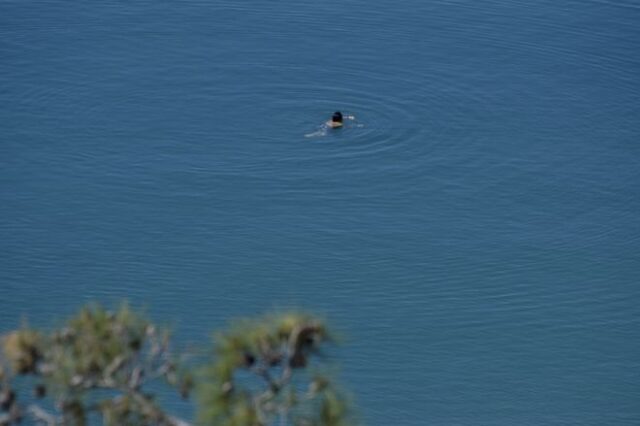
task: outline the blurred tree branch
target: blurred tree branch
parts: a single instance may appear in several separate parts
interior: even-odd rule
[[[163,383],[187,400],[194,386],[194,377],[172,352],[169,333],[155,326],[125,304],[113,313],[98,305],[83,308],[60,328],[46,333],[24,326],[3,336],[0,354],[0,426],[12,426],[28,418],[33,424],[49,426],[86,426],[100,418],[105,426],[192,426],[188,422],[172,415],[159,405],[150,389],[157,390]],[[353,423],[345,398],[328,377],[317,370],[323,359],[322,350],[332,340],[324,322],[308,314],[289,313],[239,321],[227,330],[216,335],[214,356],[198,372],[199,405],[198,414],[199,424],[227,426],[345,426]],[[18,396],[28,385],[34,389],[32,397]]]
[[[317,318],[306,314],[283,314],[242,321],[238,323],[229,330],[216,336],[216,355],[213,362],[204,370],[208,379],[200,389],[203,410],[199,413],[202,424],[229,426],[243,425],[252,426],[262,426],[277,424],[338,426],[352,424],[344,396],[339,394],[329,378],[318,373],[311,374],[308,367],[311,361],[320,359],[321,350],[331,339],[324,322]]]
[[[28,328],[23,328],[5,335],[2,342],[3,354],[12,376],[31,376],[41,381],[33,391],[38,398],[50,393],[54,399],[58,415],[50,414],[41,407],[32,403],[24,408],[15,396],[16,392],[9,384],[9,377],[3,377],[3,394],[10,395],[1,407],[5,412],[0,425],[17,423],[28,415],[37,423],[49,425],[86,425],[89,413],[96,412],[102,416],[106,425],[141,424],[163,426],[184,426],[188,424],[168,414],[154,403],[153,395],[143,392],[143,387],[149,382],[162,377],[172,387],[186,386],[190,388],[188,375],[181,377],[177,371],[177,364],[170,352],[168,331],[158,329],[124,304],[115,312],[110,312],[99,306],[84,308],[62,328],[49,334],[44,334]],[[100,391],[104,391],[114,396],[102,397]],[[183,394],[188,395],[189,389],[184,389]]]

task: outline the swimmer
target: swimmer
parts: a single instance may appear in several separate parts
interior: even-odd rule
[[[340,111],[336,111],[332,116],[330,120],[322,124],[317,131],[311,133],[305,134],[305,137],[321,137],[326,136],[329,129],[333,129],[342,128],[345,124],[344,120],[356,121],[356,117],[353,115],[343,115]],[[363,127],[363,124],[356,124],[351,127]]]
[[[326,123],[328,127],[334,128],[338,128],[343,126],[343,116],[341,112],[340,111],[336,111],[332,116],[331,120]]]

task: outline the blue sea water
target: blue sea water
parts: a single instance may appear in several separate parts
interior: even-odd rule
[[[364,423],[374,425],[640,425],[640,81],[640,3],[633,0],[533,1],[502,0],[308,1],[104,1],[70,2],[0,0],[0,330],[16,327],[24,315],[37,326],[54,325],[87,301],[114,303],[123,299],[148,307],[151,317],[171,325],[182,340],[201,342],[230,318],[296,306],[325,315],[346,341],[336,355],[344,384],[352,391]],[[357,117],[346,128],[309,137],[337,109]]]

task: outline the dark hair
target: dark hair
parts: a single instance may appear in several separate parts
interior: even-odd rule
[[[332,117],[332,121],[341,123],[343,121],[343,117],[341,112],[340,111],[336,111],[333,115]]]

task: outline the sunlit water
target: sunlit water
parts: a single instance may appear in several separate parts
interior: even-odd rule
[[[634,1],[360,1],[67,2],[3,0],[0,4],[0,321],[3,330],[16,326],[25,314],[34,325],[53,325],[86,301],[113,303],[124,298],[148,307],[154,319],[171,324],[184,342],[202,342],[229,318],[275,308],[302,307],[327,315],[346,342],[334,356],[369,425],[636,425],[640,423],[639,208],[640,4]],[[354,114],[357,119],[339,131],[322,128],[335,109]]]

